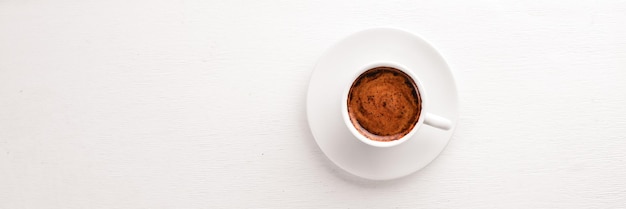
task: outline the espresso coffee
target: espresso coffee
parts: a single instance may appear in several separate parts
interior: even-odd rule
[[[363,73],[354,81],[349,90],[347,101],[348,114],[353,125],[357,131],[371,140],[380,141],[392,141],[400,139],[407,134],[414,128],[418,121],[422,107],[419,92],[415,83],[411,77],[405,73],[397,69],[389,67],[378,67],[368,70]]]

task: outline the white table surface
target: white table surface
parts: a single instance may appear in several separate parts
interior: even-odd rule
[[[84,1],[0,0],[0,209],[45,208],[470,208],[626,208],[626,1],[551,1],[344,1]],[[444,54],[456,77],[460,98],[460,121],[451,142],[438,159],[424,169],[403,179],[375,183],[354,177],[334,166],[317,147],[306,123],[305,104],[308,81],[317,58],[334,43],[355,31],[382,26],[398,27],[421,35]]]

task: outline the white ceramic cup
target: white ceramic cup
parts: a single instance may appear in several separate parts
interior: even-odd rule
[[[390,147],[398,145],[410,139],[420,127],[424,124],[440,129],[445,130],[450,129],[452,125],[451,121],[443,117],[430,113],[428,108],[429,102],[423,85],[413,72],[403,65],[397,63],[385,61],[379,61],[364,66],[359,70],[355,74],[349,81],[345,90],[344,91],[341,104],[342,108],[342,115],[346,126],[357,139],[368,145],[376,147]],[[391,141],[377,141],[370,139],[362,134],[356,129],[351,121],[348,111],[347,101],[351,86],[357,78],[366,71],[378,67],[389,67],[397,69],[403,72],[413,80],[416,86],[421,99],[421,110],[419,114],[418,120],[414,127],[405,135],[399,139]]]

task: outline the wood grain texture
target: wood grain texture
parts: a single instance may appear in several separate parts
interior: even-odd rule
[[[626,35],[626,1],[451,1],[338,1],[316,2],[206,1],[10,1],[0,1],[0,209],[35,208],[427,208],[626,208]],[[444,54],[455,74],[460,94],[461,116],[455,135],[440,157],[422,171],[405,178],[387,182],[370,182],[353,177],[336,168],[320,151],[309,132],[304,106],[309,76],[318,57],[335,42],[356,31],[379,26],[397,27],[420,34]]]

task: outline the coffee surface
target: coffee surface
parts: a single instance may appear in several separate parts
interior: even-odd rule
[[[401,71],[394,68],[386,67],[378,67],[366,71],[359,76],[353,83],[349,91],[347,104],[349,117],[352,123],[359,132],[372,140],[379,141],[391,141],[399,139],[410,132],[418,121],[421,109],[421,100],[415,84],[411,78]]]

